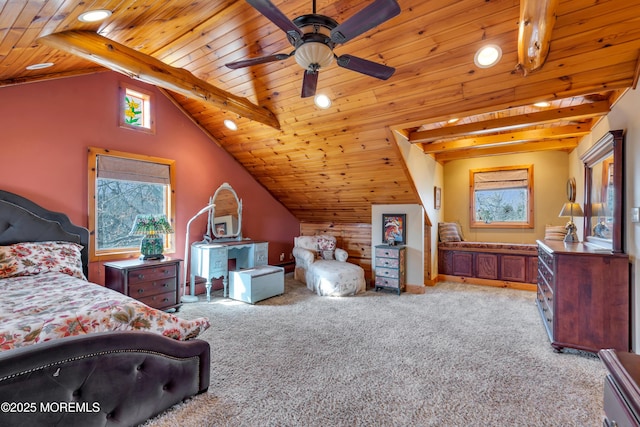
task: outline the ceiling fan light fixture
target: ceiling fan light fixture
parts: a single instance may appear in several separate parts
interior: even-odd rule
[[[474,57],[474,63],[480,68],[488,68],[494,66],[500,60],[502,55],[502,51],[500,47],[496,45],[492,44],[481,47],[476,53]]]
[[[327,109],[332,105],[332,101],[331,100],[327,95],[323,94],[317,94],[314,98],[314,102],[317,107],[323,109]]]
[[[112,12],[107,9],[97,9],[93,10],[90,10],[79,15],[78,20],[85,23],[89,23],[101,21],[111,16]]]
[[[294,55],[297,63],[305,70],[314,71],[327,67],[332,63],[334,56],[332,49],[324,43],[314,42],[307,42],[297,48]]]

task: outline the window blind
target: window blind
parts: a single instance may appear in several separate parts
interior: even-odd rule
[[[97,171],[97,178],[114,179],[150,183],[164,184],[166,185],[170,184],[170,165],[105,155],[96,155]]]
[[[478,172],[474,173],[474,190],[491,190],[513,188],[528,188],[528,173],[527,169],[518,169],[516,170],[493,171],[487,172]]]

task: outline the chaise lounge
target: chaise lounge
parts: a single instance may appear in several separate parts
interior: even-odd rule
[[[340,296],[353,295],[366,290],[366,283],[363,269],[358,265],[346,262],[349,254],[344,250],[336,247],[336,237],[328,235],[317,235],[315,236],[300,236],[294,238],[293,256],[296,262],[294,273],[294,278],[306,284],[309,289],[315,292],[320,296]]]

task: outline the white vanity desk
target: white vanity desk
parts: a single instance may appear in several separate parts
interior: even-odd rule
[[[212,279],[223,277],[223,297],[228,297],[228,288],[229,272],[228,267],[229,259],[235,259],[236,263],[235,270],[242,269],[252,268],[268,264],[268,242],[258,242],[250,240],[234,240],[221,242],[212,241],[211,243],[203,242],[196,242],[191,245],[190,282],[191,289],[195,290],[195,276],[206,278],[206,287],[207,301],[210,301],[210,297],[211,283]]]

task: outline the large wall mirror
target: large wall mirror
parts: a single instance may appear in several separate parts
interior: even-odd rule
[[[233,188],[227,183],[223,183],[216,191],[210,201],[215,204],[215,208],[211,210],[209,215],[210,229],[215,239],[241,239],[242,213],[242,201],[237,195]]]
[[[585,214],[584,235],[587,242],[610,249],[614,252],[623,252],[623,177],[623,151],[624,135],[622,129],[609,132],[582,155],[581,159],[585,167],[585,195],[584,210]]]

